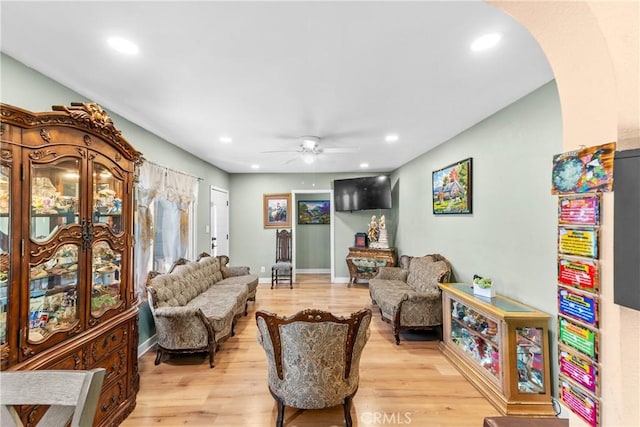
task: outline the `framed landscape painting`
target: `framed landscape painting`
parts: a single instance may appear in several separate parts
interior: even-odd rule
[[[432,189],[433,213],[437,215],[444,214],[472,214],[472,158],[468,158],[432,172]]]
[[[298,201],[298,224],[330,224],[330,202],[327,200],[313,200],[311,201]]]
[[[291,205],[291,193],[284,193],[280,194],[263,194],[263,208],[264,228],[291,228],[291,213],[290,209]]]

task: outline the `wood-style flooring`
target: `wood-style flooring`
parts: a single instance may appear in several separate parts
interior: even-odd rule
[[[381,320],[378,309],[372,306],[366,283],[349,287],[345,284],[330,284],[328,275],[298,275],[292,290],[286,284],[272,290],[268,284],[259,284],[255,303],[249,302],[249,314],[238,321],[235,335],[222,344],[215,356],[215,367],[210,369],[206,355],[169,356],[158,366],[154,366],[155,350],[150,350],[139,360],[140,386],[136,407],[122,426],[225,426],[269,427],[275,425],[277,411],[275,402],[268,390],[265,353],[256,341],[255,310],[265,309],[281,315],[289,315],[306,308],[317,308],[344,315],[364,307],[371,307],[374,313],[371,325],[371,335],[361,358],[359,390],[354,398],[352,411],[353,425],[358,427],[381,426],[400,426],[429,427],[435,426],[480,427],[485,416],[500,415],[493,407],[440,353],[435,334],[430,332],[402,332],[400,346],[395,345],[390,325]],[[324,427],[344,425],[343,408],[339,406],[322,410],[285,409],[285,427]]]

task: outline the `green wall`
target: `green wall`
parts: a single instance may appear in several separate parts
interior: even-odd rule
[[[557,196],[551,195],[552,155],[563,152],[561,110],[556,85],[554,81],[549,83],[439,146],[398,169],[391,177],[398,190],[397,217],[396,244],[400,253],[412,255],[439,253],[451,261],[457,281],[470,282],[476,273],[493,279],[498,292],[535,307],[552,315],[550,323],[552,355],[556,353],[556,324],[553,320],[557,314],[556,292],[557,288],[556,264],[557,248]],[[431,172],[468,157],[473,158],[472,173],[473,213],[469,215],[437,215],[432,214],[431,189]]]

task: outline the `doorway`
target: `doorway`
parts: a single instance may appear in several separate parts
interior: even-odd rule
[[[298,224],[298,202],[308,200],[330,200],[330,222],[328,226],[329,230],[328,243],[321,246],[322,250],[328,252],[321,254],[328,257],[331,284],[335,277],[335,269],[334,265],[335,261],[334,252],[334,220],[333,189],[321,189],[319,190],[292,190],[293,217],[292,222],[293,239],[292,241],[293,257],[292,261],[293,265],[293,281],[296,282],[296,273],[300,268],[298,264],[299,259],[303,261],[298,253],[300,244],[297,242],[299,233],[306,231],[302,227],[309,227],[315,231],[312,227],[326,227],[326,225],[302,225]],[[310,269],[309,272],[318,272],[314,269]],[[304,251],[309,251],[306,247]]]
[[[229,204],[228,191],[223,189],[218,188],[211,186],[210,193],[210,208],[211,212],[210,216],[211,256],[225,255],[229,255]]]

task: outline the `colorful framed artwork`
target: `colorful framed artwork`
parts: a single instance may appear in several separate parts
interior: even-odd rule
[[[287,228],[291,227],[291,214],[290,210],[291,204],[291,193],[283,193],[279,194],[263,194],[263,212],[264,228]]]
[[[298,216],[298,224],[330,224],[330,202],[327,200],[313,200],[311,201],[298,201],[298,208],[297,212]]]
[[[568,286],[593,293],[599,293],[599,270],[597,261],[591,260],[572,259],[564,257],[558,257],[558,282],[562,285]]]
[[[600,425],[600,405],[599,400],[589,394],[569,381],[563,380],[561,379],[559,386],[559,396],[561,401],[573,412],[578,415],[592,427],[596,427]]]
[[[565,318],[558,315],[558,342],[581,353],[583,355],[597,362],[599,358],[599,332],[588,328]]]
[[[597,328],[599,323],[599,301],[598,297],[585,293],[578,292],[567,288],[558,287],[558,313],[566,317],[583,323],[593,327]]]
[[[468,158],[432,172],[432,186],[433,214],[437,215],[446,214],[472,214],[472,158]]]
[[[582,193],[600,191],[612,191],[613,185],[613,175],[615,148],[615,142],[556,155],[553,157],[552,180],[552,194]]]
[[[594,226],[600,224],[600,195],[595,193],[586,195],[558,196],[558,218],[560,224],[590,225]]]
[[[558,252],[561,254],[592,258],[598,258],[598,229],[592,228],[566,227],[562,226],[558,228]]]

